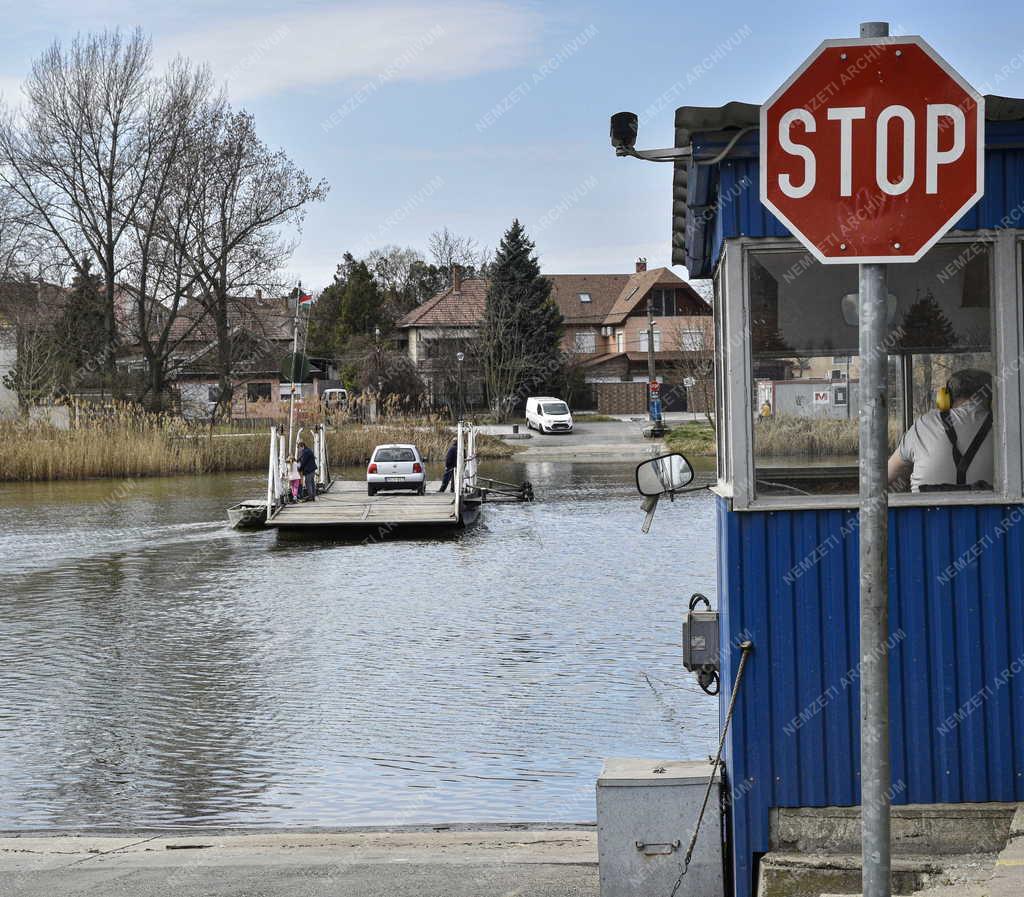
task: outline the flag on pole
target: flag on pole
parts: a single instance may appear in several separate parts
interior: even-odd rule
[[[309,294],[303,293],[300,290],[299,295],[299,305],[305,305],[313,303],[313,296]]]

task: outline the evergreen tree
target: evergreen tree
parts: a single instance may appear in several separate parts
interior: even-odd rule
[[[63,372],[64,387],[71,389],[91,370],[99,370],[105,366],[107,343],[107,326],[105,306],[100,275],[91,273],[91,261],[85,258],[81,269],[73,279],[58,330],[62,361],[67,370]]]
[[[535,246],[518,220],[514,220],[502,239],[490,270],[491,280],[486,301],[481,337],[482,364],[490,403],[495,415],[502,417],[532,394],[559,380],[563,361],[560,346],[564,325],[562,316],[551,295],[551,282],[541,276],[539,263],[534,252]]]
[[[343,345],[356,336],[373,334],[375,327],[380,326],[384,323],[382,312],[382,301],[378,286],[365,262],[357,261],[350,268],[344,290],[341,296],[337,327],[338,343]]]
[[[957,340],[955,329],[929,290],[912,305],[903,318],[899,346],[904,349],[925,349],[938,350],[953,347]]]

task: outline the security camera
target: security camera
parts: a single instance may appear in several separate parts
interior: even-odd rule
[[[610,123],[610,136],[612,146],[617,149],[633,150],[635,148],[638,130],[638,116],[631,112],[619,112],[611,116]]]

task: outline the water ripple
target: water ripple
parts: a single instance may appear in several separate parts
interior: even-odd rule
[[[630,466],[562,463],[495,468],[498,479],[530,477],[541,499],[533,505],[487,505],[483,524],[460,537],[362,545],[278,540],[272,533],[238,534],[223,526],[223,508],[240,495],[261,493],[258,476],[138,481],[111,498],[116,484],[48,484],[0,488],[6,512],[0,524],[0,706],[0,751],[6,762],[0,785],[0,828],[352,825],[435,821],[592,819],[594,778],[607,756],[703,757],[714,747],[718,706],[682,679],[677,641],[685,596],[714,589],[714,517],[710,495],[661,509],[651,535],[643,538]]]

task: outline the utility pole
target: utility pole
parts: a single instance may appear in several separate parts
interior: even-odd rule
[[[295,398],[296,388],[295,381],[297,373],[296,369],[301,367],[298,357],[299,314],[301,306],[302,291],[300,279],[298,286],[295,301],[295,314],[293,322],[293,350],[291,360],[291,370],[289,371],[290,387],[289,416],[287,451],[287,455],[294,455],[293,434]]]
[[[662,420],[660,400],[656,393],[657,385],[656,374],[654,314],[652,298],[649,294],[647,302],[648,322],[648,395],[649,417],[653,423],[652,434],[656,436],[661,435],[662,427]]]

